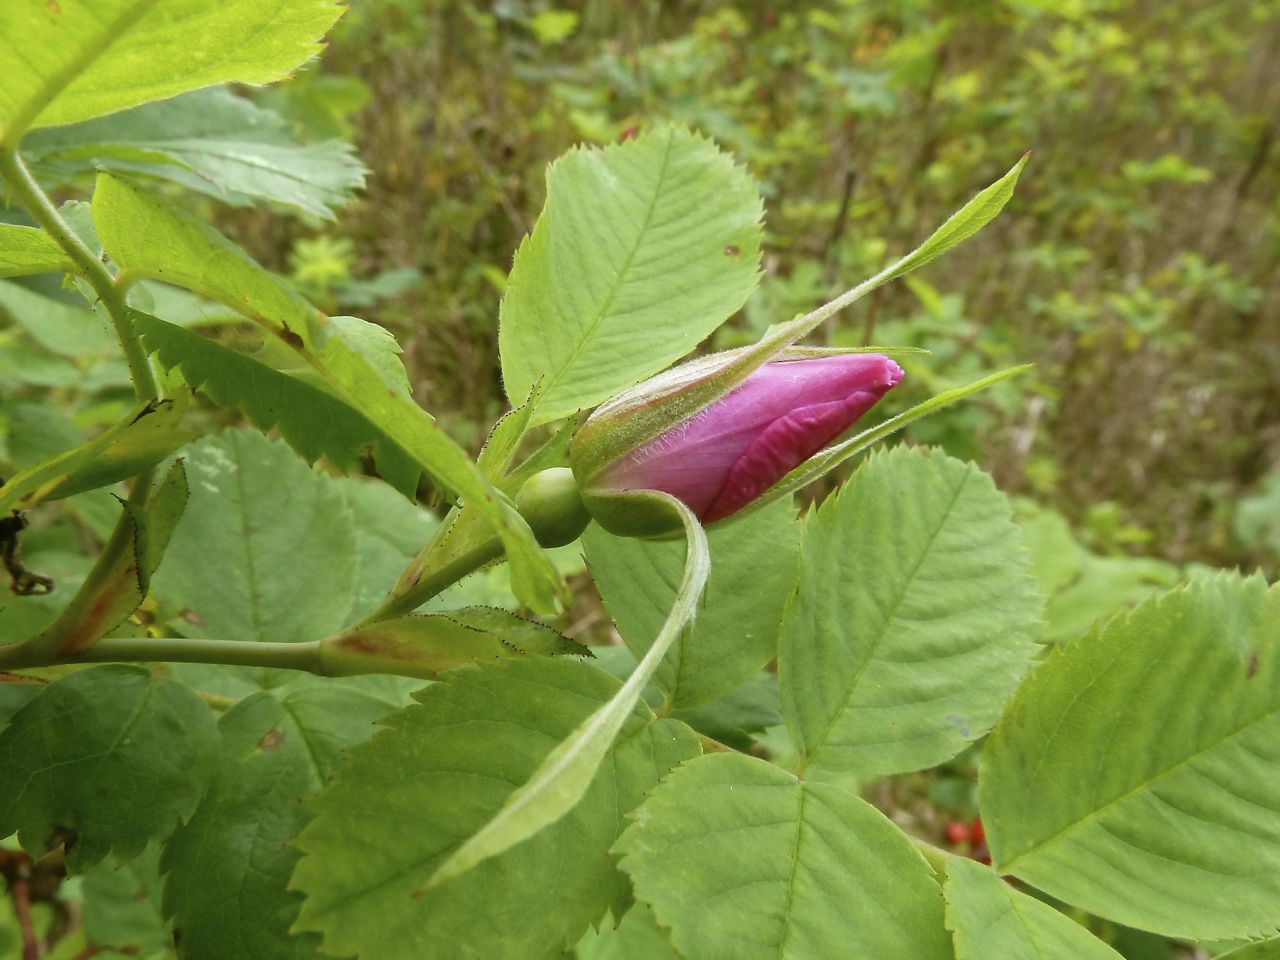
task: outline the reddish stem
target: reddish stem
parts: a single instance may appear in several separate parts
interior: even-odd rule
[[[23,943],[22,960],[38,960],[40,951],[31,916],[28,881],[25,876],[19,876],[13,880],[11,889],[15,906],[15,911],[19,926]]]

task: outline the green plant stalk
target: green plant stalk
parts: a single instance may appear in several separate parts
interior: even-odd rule
[[[71,658],[69,662],[173,662],[218,664],[251,667],[269,667],[298,670],[325,675],[320,654],[320,641],[294,643],[173,638],[144,638],[105,638]]]
[[[123,292],[103,265],[73,231],[13,149],[2,149],[0,153],[0,175],[7,183],[17,199],[40,225],[66,252],[77,269],[77,273],[91,285],[106,309],[122,348],[138,398],[143,401],[157,399],[158,391],[156,381],[140,341],[128,317],[128,309]]]
[[[497,536],[491,536],[476,545],[452,558],[445,563],[427,572],[412,586],[397,594],[391,596],[376,609],[358,622],[357,627],[409,613],[466,576],[503,555],[504,549],[502,542]]]
[[[0,648],[0,671],[17,671],[53,665],[105,663],[195,663],[296,670],[326,677],[350,676],[368,674],[390,674],[420,679],[433,678],[436,672],[424,672],[420,664],[407,659],[402,666],[381,657],[330,656],[330,646],[323,640],[296,643],[198,639],[174,637],[118,637],[104,639],[67,658],[42,657],[20,644]],[[212,704],[224,708],[229,704],[219,702]]]

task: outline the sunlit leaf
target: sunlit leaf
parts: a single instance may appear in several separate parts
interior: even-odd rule
[[[600,148],[576,148],[554,163],[547,174],[547,203],[537,225],[518,250],[501,309],[500,342],[504,380],[512,403],[521,401],[540,377],[543,387],[533,422],[548,422],[594,405],[659,370],[692,349],[742,305],[758,280],[761,203],[751,178],[708,141],[677,127],[662,127],[633,140]]]
[[[0,6],[0,66],[7,80],[0,88],[0,141],[12,147],[27,129],[72,123],[225,81],[259,84],[280,80],[320,51],[319,41],[344,9],[330,0],[228,0],[211,5],[203,0],[67,0],[51,4],[38,0],[10,0]]]
[[[31,274],[68,271],[72,269],[70,258],[54,240],[41,229],[10,224],[0,224],[0,278],[23,276]]]

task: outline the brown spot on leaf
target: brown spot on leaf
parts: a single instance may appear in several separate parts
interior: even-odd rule
[[[302,339],[298,334],[291,330],[287,324],[282,324],[279,335],[288,345],[297,350],[301,350],[305,347]]]
[[[1255,650],[1249,656],[1246,666],[1246,679],[1252,679],[1258,672],[1260,665],[1259,651]]]
[[[727,245],[724,250],[726,256],[734,257],[739,255],[740,251],[740,247],[737,245]]]
[[[258,744],[258,748],[265,752],[276,749],[285,739],[285,733],[277,728],[273,728],[261,738]]]
[[[60,3],[56,0],[46,0],[45,4],[50,13],[56,16],[61,14],[62,10]]]

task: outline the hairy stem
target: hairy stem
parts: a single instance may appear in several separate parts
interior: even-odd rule
[[[375,610],[360,620],[357,627],[409,613],[466,576],[501,556],[504,552],[502,543],[496,536],[492,536],[424,574],[412,587],[389,597]]]
[[[124,294],[105,267],[69,226],[13,149],[2,149],[0,153],[0,175],[7,183],[17,199],[40,225],[66,252],[77,269],[77,273],[91,285],[105,307],[121,345],[138,398],[144,401],[158,398],[157,384],[140,341],[129,319]]]

